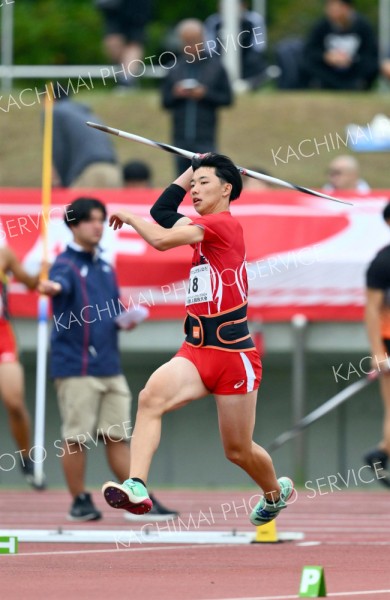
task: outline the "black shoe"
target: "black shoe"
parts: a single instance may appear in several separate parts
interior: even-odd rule
[[[67,517],[68,520],[77,521],[92,521],[101,519],[102,515],[100,511],[98,511],[94,505],[90,493],[80,493],[74,500],[69,513]]]
[[[39,483],[36,481],[34,473],[34,463],[29,456],[21,456],[21,468],[22,472],[25,477],[26,481],[35,489],[39,491],[45,490],[47,486],[46,479],[44,474],[41,482]]]
[[[149,493],[149,496],[153,503],[153,507],[148,513],[141,515],[137,515],[127,512],[126,512],[124,516],[126,520],[137,521],[161,521],[170,520],[175,518],[179,516],[179,512],[168,508],[164,506],[157,500],[153,494]]]
[[[364,456],[364,462],[371,467],[374,472],[378,482],[382,483],[385,487],[390,488],[390,473],[387,469],[388,458],[389,458],[388,454],[379,448],[375,448]]]

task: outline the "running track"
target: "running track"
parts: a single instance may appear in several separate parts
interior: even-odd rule
[[[389,493],[385,490],[370,492],[352,491],[318,494],[312,499],[313,493],[306,490],[299,492],[297,500],[277,518],[278,531],[300,531],[306,535],[303,541],[273,544],[223,545],[200,544],[170,545],[138,543],[118,550],[113,544],[20,543],[18,555],[0,555],[0,598],[18,600],[63,600],[76,597],[96,600],[122,598],[150,600],[286,600],[297,598],[302,567],[306,565],[324,566],[328,597],[374,600],[390,599],[390,526]],[[115,511],[106,506],[98,492],[94,494],[95,502],[105,515],[103,521],[87,524],[71,523],[65,519],[69,504],[68,493],[61,491],[34,492],[30,491],[2,491],[0,498],[1,527],[5,529],[98,529],[139,530],[141,525],[125,521],[122,511]],[[181,508],[181,522],[176,522],[176,530],[211,531],[252,531],[247,516],[252,492],[229,491],[161,491],[157,496],[168,505]],[[160,523],[159,527],[162,532],[168,523]]]

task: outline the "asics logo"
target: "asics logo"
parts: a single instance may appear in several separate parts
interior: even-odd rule
[[[237,389],[241,387],[245,382],[245,380],[243,380],[238,382],[234,385],[234,389]]]

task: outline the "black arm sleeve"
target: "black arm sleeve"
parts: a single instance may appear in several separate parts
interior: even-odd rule
[[[370,264],[366,272],[366,287],[372,289],[377,289],[385,291],[390,289],[390,264],[389,260],[390,256],[390,247],[388,246],[381,250]]]
[[[177,212],[179,206],[187,192],[181,187],[175,184],[172,184],[166,188],[151,208],[150,213],[154,220],[164,228],[170,228],[181,218],[185,216]]]

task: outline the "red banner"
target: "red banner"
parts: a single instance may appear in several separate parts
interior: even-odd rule
[[[353,205],[340,204],[296,192],[273,191],[244,192],[239,201],[232,203],[231,210],[243,226],[246,242],[248,267],[250,317],[270,321],[287,320],[297,313],[305,314],[310,320],[361,320],[364,301],[364,276],[367,265],[379,249],[390,242],[390,232],[380,215],[390,196],[389,191],[378,191],[362,196],[343,194]],[[120,284],[123,303],[127,306],[147,306],[154,319],[183,318],[186,283],[192,250],[187,246],[160,253],[152,248],[129,227],[115,232],[107,226],[102,241],[103,257],[115,266]],[[0,245],[7,244],[13,248],[29,272],[37,272],[42,258],[40,231],[42,217],[40,189],[1,189],[0,194]],[[77,196],[93,196],[106,203],[109,215],[115,209],[127,207],[138,215],[149,218],[149,209],[161,191],[154,190],[54,190],[48,226],[50,256],[52,261],[71,239],[71,232],[62,219],[66,208]],[[10,281],[10,307],[12,316],[36,317],[37,295],[26,291],[23,285]],[[180,211],[190,216],[195,214],[187,194]]]

